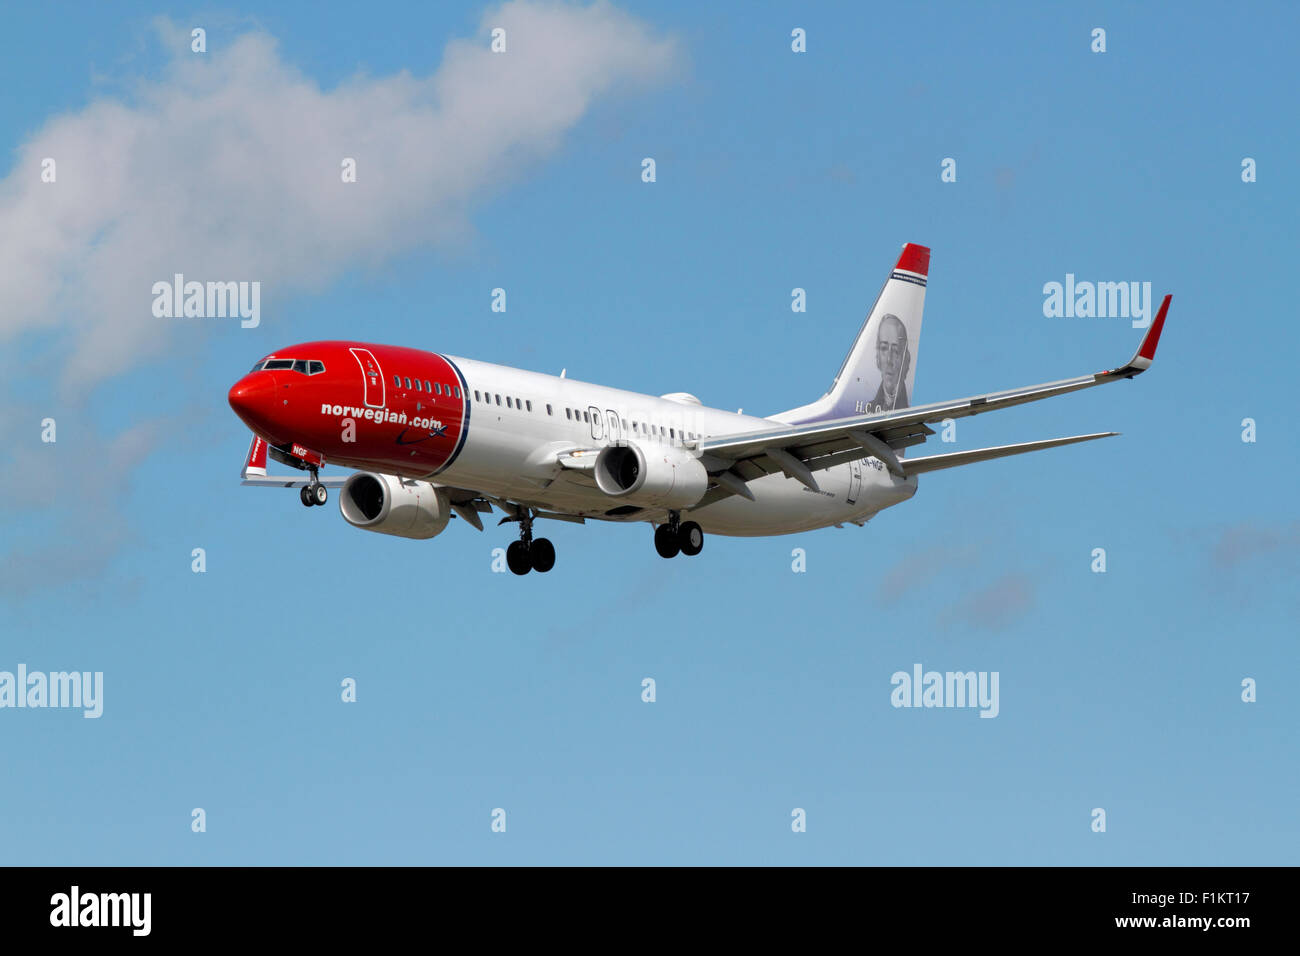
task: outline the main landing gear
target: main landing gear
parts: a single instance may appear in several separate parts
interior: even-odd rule
[[[679,552],[688,556],[698,555],[703,550],[704,536],[701,527],[694,521],[680,522],[680,512],[670,510],[668,523],[655,528],[654,539],[655,549],[660,556],[667,559],[676,556]]]
[[[319,481],[317,469],[311,469],[311,482],[300,490],[300,499],[303,505],[309,507],[315,505],[324,506],[328,500],[328,488]]]
[[[520,523],[520,539],[510,544],[506,551],[506,561],[509,568],[515,575],[523,575],[532,570],[542,573],[548,572],[554,567],[556,556],[555,548],[547,538],[532,538],[533,515],[525,508],[517,519]]]

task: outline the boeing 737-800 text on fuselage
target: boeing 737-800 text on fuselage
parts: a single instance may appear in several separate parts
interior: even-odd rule
[[[952,401],[911,406],[930,254],[929,248],[907,244],[826,395],[811,404],[763,418],[706,407],[691,394],[648,395],[416,349],[346,341],[321,341],[292,346],[261,359],[228,393],[232,408],[254,433],[243,475],[245,484],[299,488],[304,505],[326,504],[329,486],[340,486],[340,511],[357,528],[411,538],[433,538],[445,529],[453,513],[480,530],[494,506],[519,527],[520,537],[507,548],[507,564],[517,574],[552,569],[556,553],[548,539],[532,536],[535,518],[652,523],[656,551],[666,558],[700,553],[706,533],[737,536],[779,535],[850,523],[861,525],[880,510],[913,497],[921,473],[1113,435],[1107,432],[920,457],[904,454],[934,433],[930,425],[1133,377],[1151,366],[1171,300],[1166,296],[1132,360],[1115,370]],[[267,454],[308,477],[267,476]],[[357,470],[344,478],[321,478],[318,469],[326,462]]]

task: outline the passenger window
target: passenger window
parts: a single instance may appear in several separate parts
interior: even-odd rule
[[[417,392],[422,391],[421,384],[421,380],[416,379],[414,383],[414,387]]]
[[[548,403],[546,407],[548,416],[551,416],[553,413],[551,404]]]
[[[458,400],[462,397],[461,390],[459,386],[455,386],[454,389],[455,396]]]
[[[531,400],[526,400],[526,410],[531,413],[532,409],[531,404]]]
[[[412,389],[412,382],[410,377],[405,377],[405,385],[407,389]]]
[[[481,401],[480,391],[476,389],[474,393],[475,397],[476,402],[477,401]]]
[[[394,380],[395,386],[400,387],[401,385],[401,381],[400,376],[395,375]]]
[[[590,413],[587,411],[583,411],[583,419],[585,423],[590,423]]]
[[[500,406],[501,404],[501,397],[498,393],[497,395],[496,393],[495,398],[496,405]]]
[[[431,391],[432,390],[435,395],[441,395],[441,388],[440,383],[433,383]]]
[[[507,395],[506,400],[506,405],[507,409],[512,407],[511,402],[511,397]]]
[[[436,385],[432,387],[431,386],[428,380],[424,380],[425,392],[432,391],[436,394]]]
[[[572,418],[571,409],[566,406],[565,412],[566,410],[566,419],[571,420]]]

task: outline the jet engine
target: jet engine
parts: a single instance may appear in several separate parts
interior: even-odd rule
[[[340,510],[346,521],[355,527],[365,530],[416,539],[433,538],[444,530],[450,518],[450,504],[446,491],[425,481],[400,478],[392,475],[360,472],[350,476],[342,487],[340,495]]]
[[[598,454],[594,469],[597,486],[607,495],[626,499],[629,503],[640,507],[687,508],[699,502],[708,488],[708,473],[698,458],[680,447],[651,445],[645,448],[633,443],[607,446]]]

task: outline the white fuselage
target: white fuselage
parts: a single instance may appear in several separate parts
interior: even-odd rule
[[[690,448],[696,439],[768,429],[777,421],[706,407],[687,396],[664,398],[447,355],[463,374],[470,394],[466,444],[451,465],[432,478],[440,484],[467,488],[541,509],[606,520],[665,521],[666,511],[641,511],[626,517],[607,514],[627,502],[603,493],[579,472],[563,470],[556,476],[555,456],[571,450],[598,448],[621,442],[637,444],[647,450],[664,443]],[[896,479],[873,457],[817,471],[818,492],[782,474],[766,475],[748,483],[755,501],[737,495],[685,512],[708,533],[737,536],[759,536],[795,533],[848,522],[861,523],[884,508],[910,498],[916,491],[916,478]]]

